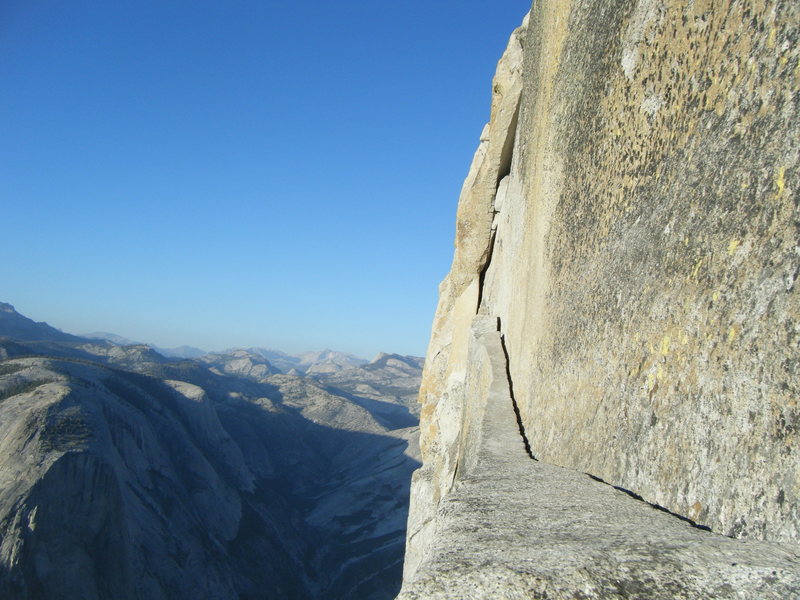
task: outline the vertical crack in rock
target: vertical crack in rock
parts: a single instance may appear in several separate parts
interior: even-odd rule
[[[477,313],[482,304],[484,293],[484,286],[487,273],[491,263],[495,245],[497,231],[496,227],[492,227],[489,242],[486,259],[485,263],[481,269],[479,274],[478,293],[476,312]]]
[[[521,103],[521,93],[517,100],[513,115],[509,124],[500,157],[496,182],[495,183],[495,193],[503,178],[510,174],[514,148],[516,137],[516,133]]]
[[[494,195],[492,199],[492,210],[495,220],[492,224],[485,261],[479,272],[479,279],[478,298],[476,312],[481,308],[483,297],[485,279],[492,260],[497,234],[497,227],[496,216],[498,212],[495,207],[496,198],[501,182],[506,176],[510,175],[521,103],[521,93],[517,98],[513,115],[508,126],[499,159],[497,175],[495,183]]]
[[[529,441],[527,437],[519,408],[515,397],[513,383],[510,370],[510,359],[505,340],[505,336],[501,333],[500,340],[505,359],[506,376],[507,376],[509,391],[519,431],[522,438],[526,453],[533,460],[537,460],[532,451]],[[501,320],[498,316],[497,321],[498,332],[501,331]]]

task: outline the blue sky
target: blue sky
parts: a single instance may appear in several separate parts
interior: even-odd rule
[[[530,6],[523,0],[409,1],[361,0],[298,1],[5,0],[0,9],[0,295],[26,315],[74,333],[104,330],[164,346],[187,344],[207,349],[262,346],[292,351],[329,347],[369,357],[380,351],[424,355],[440,283],[451,262],[457,197],[489,111],[492,73],[510,35]]]

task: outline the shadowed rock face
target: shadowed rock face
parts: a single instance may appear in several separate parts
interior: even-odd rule
[[[278,375],[261,382],[215,374],[196,362],[140,362],[137,367],[158,377],[73,358],[26,357],[0,361],[0,598],[128,599],[209,598],[391,598],[400,586],[410,472],[415,466],[416,427],[389,431],[360,405],[296,377]],[[12,350],[31,351],[25,344],[3,344]],[[71,346],[61,349],[66,355],[76,350]]]
[[[3,336],[15,339],[34,341],[44,341],[65,342],[78,341],[80,338],[63,332],[44,323],[36,322],[18,313],[12,304],[0,302],[0,330]]]
[[[505,342],[520,418],[534,455],[545,462],[591,474],[725,535],[797,544],[800,540],[800,456],[798,448],[798,290],[795,282],[800,265],[797,243],[800,217],[796,180],[800,150],[797,25],[800,15],[797,3],[777,1],[716,3],[633,0],[622,2],[537,0],[522,27],[514,32],[493,81],[491,115],[463,188],[457,215],[456,249],[451,271],[442,285],[421,387],[421,442],[424,464],[413,485],[406,574],[411,579],[432,546],[449,493],[457,488],[470,447],[481,439],[480,421],[471,411],[466,386],[477,367],[470,360],[470,329],[477,313],[496,319]]]

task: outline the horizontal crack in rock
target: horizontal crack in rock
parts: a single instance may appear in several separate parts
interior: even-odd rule
[[[619,491],[624,493],[639,501],[640,501],[649,505],[653,508],[668,514],[690,524],[691,526],[702,530],[712,532],[711,528],[705,525],[699,524],[690,518],[670,510],[658,504],[647,501],[642,496],[631,490],[607,482],[601,478],[590,473],[587,472],[583,473],[592,479],[603,484],[608,485]]]

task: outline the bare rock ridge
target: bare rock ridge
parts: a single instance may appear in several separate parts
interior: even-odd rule
[[[0,302],[0,330],[4,331],[7,336],[30,341],[50,341],[61,342],[78,341],[77,337],[63,332],[50,326],[46,323],[40,322],[36,322],[20,315],[16,311],[13,305],[4,302]]]
[[[491,113],[460,195],[453,265],[442,285],[420,391],[422,467],[413,478],[404,579],[404,597],[458,597],[469,580],[480,597],[791,597],[800,594],[800,447],[798,291],[800,206],[796,181],[800,150],[798,4],[778,1],[726,2],[538,0],[510,40],[493,80]],[[520,422],[515,424],[513,403],[501,418],[490,389],[499,355],[473,327],[485,331],[487,318],[507,351],[506,382],[511,382]],[[584,473],[642,497],[643,503],[587,477]],[[526,459],[520,427],[539,463]],[[649,503],[711,530],[694,528]],[[511,442],[520,451],[513,457],[503,454]],[[559,568],[547,552],[563,557]]]
[[[205,356],[200,360],[168,359],[143,344],[120,346],[105,340],[66,337],[44,323],[36,324],[2,304],[6,319],[0,321],[0,598],[27,600],[61,598],[65,600],[209,598],[389,599],[400,587],[411,470],[419,464],[416,422],[394,394],[411,395],[421,372],[413,357],[397,357],[372,364],[366,372],[382,381],[393,378],[393,360],[407,369],[387,395],[345,393],[314,378],[279,373],[261,354],[242,350]],[[358,388],[361,372],[354,372],[355,381],[341,375],[339,386]],[[337,358],[329,351],[322,360]]]

